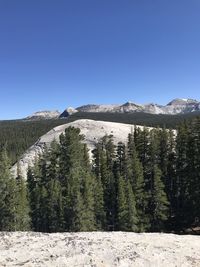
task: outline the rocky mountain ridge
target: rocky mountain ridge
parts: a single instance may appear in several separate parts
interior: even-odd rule
[[[143,104],[145,105],[138,104],[131,102],[127,102],[123,104],[106,104],[101,105],[99,104],[90,104],[81,106],[76,108],[70,107],[66,109],[61,113],[57,111],[41,111],[37,112],[26,118],[28,120],[50,119],[61,118],[65,118],[77,112],[105,113],[131,113],[140,112],[154,114],[171,114],[169,115],[183,114],[200,111],[200,102],[194,99],[186,99],[176,98],[168,103],[167,105],[161,105],[153,103]]]
[[[46,111],[38,111],[29,116],[24,119],[29,120],[35,120],[50,119],[58,118],[60,116],[60,112],[58,110],[52,111],[44,110]]]
[[[196,111],[200,111],[200,104],[197,100],[189,99],[182,99],[178,98],[171,101],[166,105],[161,105],[153,103],[143,104],[145,105],[138,104],[131,102],[126,102],[125,104],[119,105],[86,105],[76,108],[77,111],[82,112],[113,112],[126,113],[141,112],[155,114],[169,114],[173,115],[178,114],[182,114]]]

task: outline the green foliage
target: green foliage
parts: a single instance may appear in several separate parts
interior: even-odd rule
[[[20,231],[25,231],[30,230],[30,215],[29,217],[30,210],[28,198],[28,195],[26,183],[23,177],[21,176],[20,169],[18,169],[18,175],[16,179],[16,196],[15,200],[16,204],[15,213],[16,213],[15,220],[15,230]]]
[[[135,128],[128,136],[127,144],[120,143],[115,147],[113,136],[105,136],[97,142],[93,151],[93,161],[90,161],[87,147],[83,142],[85,137],[80,134],[80,130],[70,127],[60,137],[60,143],[53,142],[40,158],[36,158],[34,166],[28,169],[26,183],[22,177],[18,167],[18,177],[14,180],[10,172],[10,165],[5,146],[0,150],[0,230],[9,231],[18,230],[22,231],[31,230],[44,232],[77,231],[115,230],[141,232],[146,231],[181,231],[186,228],[194,225],[198,225],[200,196],[200,122],[198,118],[189,123],[185,122],[179,126],[176,135],[172,130],[160,129]]]
[[[130,113],[113,113],[105,112],[107,113],[91,112],[78,112],[73,114],[69,117],[69,121],[74,121],[80,119],[88,119],[114,122],[125,123],[135,125],[139,125],[153,127],[163,127],[170,128],[174,129],[175,128],[181,123],[185,120],[189,120],[193,119],[198,116],[199,116],[200,112],[193,112],[185,114],[172,115],[156,114],[152,114],[140,112]]]
[[[17,180],[13,179],[10,172],[10,166],[5,146],[0,153],[0,231],[12,231],[16,230],[23,231],[28,230],[30,225],[29,208],[29,203],[28,203],[26,187],[24,180],[21,178],[19,172]]]
[[[166,194],[164,190],[164,185],[162,181],[161,180],[161,172],[159,168],[155,165],[153,168],[152,173],[151,195],[151,197],[149,200],[149,212],[150,216],[151,228],[150,226],[151,231],[157,231],[164,230],[164,228],[163,223],[167,220],[168,212],[168,208],[169,202],[168,202]]]
[[[126,197],[126,191],[125,182],[122,176],[120,174],[118,177],[118,186],[117,203],[117,224],[118,230],[125,231],[129,230],[128,229],[128,209],[128,205]]]
[[[16,162],[23,153],[32,145],[38,140],[38,138],[53,128],[57,126],[68,122],[68,120],[66,119],[59,119],[55,120],[51,119],[53,120],[32,121],[22,120],[4,121],[0,121],[0,149],[6,144],[7,148],[7,152],[12,164]]]
[[[22,120],[0,121],[0,147],[1,149],[6,142],[7,144],[7,150],[11,163],[15,163],[24,152],[32,145],[38,140],[38,138],[50,130],[54,127],[80,119],[87,119],[107,121],[123,123],[156,127],[177,128],[178,125],[185,120],[190,120],[194,117],[199,116],[199,112],[190,113],[186,114],[174,115],[165,115],[159,114],[159,115],[144,113],[137,112],[137,113],[94,113],[78,112],[65,119],[58,119],[42,120],[34,121]]]

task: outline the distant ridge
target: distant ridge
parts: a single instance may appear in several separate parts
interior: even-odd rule
[[[81,106],[76,108],[70,107],[66,109],[61,113],[58,111],[39,111],[25,118],[27,120],[39,120],[46,119],[65,118],[70,116],[75,113],[79,112],[84,113],[84,112],[89,113],[134,113],[139,112],[153,114],[164,114],[171,115],[184,114],[193,112],[200,111],[200,102],[194,99],[176,98],[171,101],[166,105],[161,105],[153,103],[144,104],[144,105],[139,104],[129,101],[123,104],[89,104]]]
[[[60,116],[60,112],[56,110],[57,111],[38,111],[27,117],[24,119],[31,120],[35,120],[50,119],[54,119],[59,117]]]
[[[176,98],[171,101],[166,105],[161,105],[153,103],[144,104],[144,105],[134,103],[134,102],[129,101],[123,104],[112,105],[108,104],[109,105],[102,104],[104,105],[90,104],[81,106],[74,109],[74,111],[81,112],[98,112],[104,113],[102,112],[111,113],[131,113],[140,112],[152,114],[165,114],[172,115],[183,114],[198,111],[200,111],[200,102],[196,100],[192,99]],[[60,117],[64,117],[62,113]]]

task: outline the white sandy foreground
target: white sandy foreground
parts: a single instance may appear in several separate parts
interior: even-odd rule
[[[0,267],[7,266],[24,266],[29,267],[33,266],[58,267],[82,267],[109,267],[114,266],[127,267],[131,266],[136,267],[146,266],[159,267],[185,267],[200,266],[200,237],[187,235],[181,236],[170,234],[156,234],[149,233],[142,234],[118,232],[101,232],[79,233],[63,233],[47,234],[28,232],[20,232],[10,233],[0,232]]]

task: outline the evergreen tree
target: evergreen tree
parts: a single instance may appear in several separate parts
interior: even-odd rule
[[[118,230],[125,231],[129,230],[128,227],[128,206],[127,202],[125,182],[121,175],[118,175],[118,184],[117,201],[117,226]]]
[[[95,149],[92,151],[93,155],[93,172],[95,176],[95,181],[94,185],[95,185],[94,189],[95,207],[95,213],[96,219],[97,229],[101,230],[106,229],[106,217],[104,201],[104,191],[102,179],[106,173],[106,166],[105,161],[101,160],[104,159],[104,154],[102,150],[102,147],[100,143],[97,143]]]
[[[179,230],[185,227],[187,223],[187,215],[188,217],[187,211],[189,208],[188,204],[189,204],[188,200],[189,196],[189,187],[188,187],[190,180],[190,176],[188,172],[188,126],[185,122],[184,124],[180,125],[178,129],[176,141],[176,153],[177,157],[176,168],[176,182],[175,186],[176,198],[176,205],[175,209],[176,217],[176,223],[178,230]]]
[[[129,180],[125,180],[121,177],[123,176],[118,175],[118,184],[117,205],[117,212],[118,210],[117,217],[117,224],[118,230],[125,231],[134,231],[134,232],[138,231],[138,219],[137,215],[136,204],[134,194]]]
[[[27,188],[26,183],[23,177],[22,177],[20,168],[18,165],[18,174],[16,180],[16,195],[15,199],[16,203],[16,208],[15,213],[16,211],[15,222],[15,230],[20,231],[25,231],[30,230],[30,220],[31,222],[30,214],[30,210],[28,196]]]
[[[165,186],[167,197],[169,201],[169,216],[167,224],[168,230],[170,230],[175,229],[175,225],[176,223],[175,219],[176,211],[176,140],[175,135],[173,130],[169,130],[169,142],[168,159],[167,174],[165,180]]]
[[[35,159],[35,163],[33,167],[29,167],[27,174],[27,181],[28,193],[30,204],[30,212],[32,229],[35,231],[45,231],[44,229],[45,227],[41,225],[44,225],[43,219],[46,213],[46,211],[44,208],[44,215],[41,210],[41,203],[46,203],[44,197],[44,193],[45,189],[43,185],[41,169],[40,167],[42,166],[39,161],[39,159]]]
[[[168,216],[168,202],[166,194],[164,190],[164,185],[161,179],[161,172],[159,168],[155,165],[153,169],[152,176],[152,184],[151,195],[150,204],[151,224],[151,231],[159,231],[164,230],[164,222],[167,220]]]
[[[63,203],[62,192],[61,187],[59,181],[55,179],[56,180],[51,179],[53,180],[50,180],[47,186],[47,209],[48,227],[48,231],[51,232],[59,232],[64,230],[64,226],[63,209]]]
[[[0,150],[0,230],[3,231],[11,231],[15,230],[15,226],[16,224],[15,220],[16,216],[16,203],[15,199],[16,193],[16,185],[15,180],[11,177],[9,160],[7,154],[6,147],[4,146],[2,150],[1,152]]]
[[[147,181],[147,185],[149,196],[149,216],[151,225],[150,229],[152,230],[150,231],[160,231],[164,229],[164,223],[167,219],[168,213],[168,202],[165,190],[165,186],[162,180],[162,173],[158,166],[159,162],[159,143],[158,134],[157,130],[151,130],[150,134],[149,143],[149,160],[148,165],[149,167],[148,172],[149,170]]]
[[[65,134],[61,135],[60,140],[59,168],[61,185],[63,189],[64,211],[64,217],[66,228],[72,231],[80,231],[95,230],[96,228],[95,220],[94,201],[94,192],[93,188],[94,186],[93,177],[91,173],[89,161],[88,151],[86,147],[82,142],[84,137],[80,134],[80,130],[72,127],[68,127],[65,131]]]
[[[95,193],[94,195],[95,183],[94,176],[90,174],[92,173],[87,172],[85,173],[83,173],[83,194],[82,192],[84,205],[83,216],[83,220],[84,222],[82,230],[85,231],[93,231],[97,229],[96,221],[95,206]]]
[[[119,142],[117,148],[117,165],[118,165],[117,167],[119,172],[122,176],[127,177],[128,174],[127,173],[128,169],[127,171],[127,156],[125,144],[124,144],[121,142]]]
[[[93,151],[95,166],[95,172],[98,178],[100,175],[103,188],[104,201],[106,216],[106,221],[107,229],[113,230],[115,229],[116,219],[116,184],[114,172],[115,152],[115,147],[113,141],[113,136],[104,136],[97,145],[97,148]]]
[[[128,224],[127,225],[128,231],[138,232],[138,220],[136,207],[136,203],[134,194],[129,180],[127,180],[127,200],[128,216],[127,220]]]
[[[186,166],[187,171],[186,173],[187,177],[185,179],[186,188],[185,193],[184,213],[186,226],[189,227],[193,224],[195,224],[195,221],[199,221],[200,219],[200,210],[199,206],[200,200],[200,119],[196,117],[188,126],[187,137],[187,168]]]
[[[101,179],[96,178],[94,185],[94,209],[95,213],[96,223],[97,230],[105,230],[106,228],[106,215],[104,203],[104,195],[103,188],[102,184]]]
[[[128,171],[129,175],[129,180],[132,186],[132,189],[134,193],[135,197],[136,205],[138,220],[138,231],[144,231],[148,226],[149,221],[146,213],[148,201],[148,196],[146,192],[145,191],[145,184],[144,180],[143,167],[140,161],[139,160],[135,145],[134,136],[133,134],[129,134],[128,137],[128,148],[129,154],[127,166]]]

